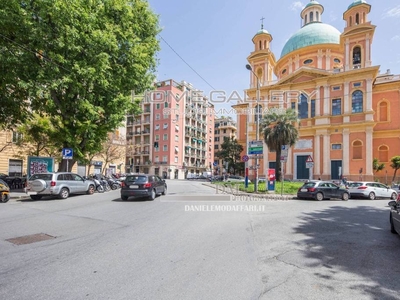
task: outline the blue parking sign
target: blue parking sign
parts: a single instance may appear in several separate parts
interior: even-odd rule
[[[71,148],[64,148],[63,147],[62,152],[63,159],[72,159],[73,157],[73,149]]]

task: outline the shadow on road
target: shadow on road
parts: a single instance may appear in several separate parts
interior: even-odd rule
[[[295,228],[295,232],[306,236],[306,240],[300,243],[306,243],[307,250],[304,254],[307,258],[307,267],[311,268],[323,265],[325,271],[313,274],[323,279],[335,278],[337,273],[344,272],[351,273],[347,282],[354,289],[360,290],[371,299],[399,299],[398,292],[400,288],[400,264],[398,263],[400,255],[400,237],[391,233],[389,225],[389,207],[387,211],[364,206],[354,208],[342,207],[333,207],[318,212],[306,213],[301,217],[302,224]],[[359,284],[363,277],[367,280],[365,284]],[[357,278],[352,285],[352,277]]]

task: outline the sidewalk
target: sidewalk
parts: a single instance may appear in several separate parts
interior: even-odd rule
[[[10,200],[15,200],[30,199],[30,196],[22,189],[14,189],[10,191]]]

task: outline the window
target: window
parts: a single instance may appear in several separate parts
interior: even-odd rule
[[[168,108],[169,106],[168,102],[164,102],[164,108]]]
[[[310,22],[313,22],[313,12],[310,12]]]
[[[161,125],[157,124],[155,126],[155,130],[159,130],[160,126]]]
[[[160,120],[160,114],[156,114],[156,115],[155,119],[158,120]]]
[[[214,149],[217,150],[219,149],[219,145],[214,145]]]
[[[341,144],[332,144],[332,150],[341,150],[342,146]]]
[[[361,64],[361,48],[358,46],[353,49],[353,65],[356,65]],[[356,66],[354,66],[354,68],[359,68]]]
[[[155,156],[155,162],[159,162],[159,156]]]
[[[333,99],[332,102],[332,114],[333,116],[337,115],[341,115],[342,114],[341,105],[341,99]]]
[[[335,57],[333,61],[336,63],[340,63],[342,61],[340,59],[336,58]]]
[[[358,83],[354,83],[353,86],[354,87],[361,87],[361,82],[356,82]]]
[[[179,141],[179,136],[177,135],[175,135],[175,141],[179,142],[177,141]]]
[[[155,135],[155,140],[158,141],[159,141],[160,135]]]
[[[168,123],[164,123],[163,128],[163,129],[167,129],[168,127]]]
[[[312,59],[308,59],[304,61],[303,64],[310,64],[314,61]]]
[[[220,138],[219,137],[215,137],[214,140],[215,142],[219,142]]]
[[[23,135],[22,133],[14,132],[13,130],[12,138],[12,142],[14,143],[18,143],[22,141],[23,139]]]
[[[296,102],[291,102],[291,109],[296,110]]]
[[[156,109],[160,109],[160,104],[158,102],[156,105]]]
[[[163,136],[163,140],[168,140],[168,134],[164,134]]]
[[[179,151],[179,149],[176,145],[175,147],[175,152],[178,153]]]
[[[168,119],[169,118],[169,114],[163,114],[163,119]]]
[[[167,162],[167,156],[163,156],[163,162]]]
[[[362,91],[358,90],[352,93],[352,113],[358,113],[363,111],[363,95]]]
[[[304,119],[308,118],[308,106],[307,97],[303,94],[301,94],[300,97],[298,105],[298,115],[300,119]]]
[[[379,105],[379,121],[388,121],[388,107],[387,102],[381,102]]]
[[[285,68],[282,72],[282,74],[285,74],[287,71]]]
[[[168,150],[168,146],[167,145],[163,145],[163,151],[167,151]]]
[[[317,100],[313,99],[311,101],[311,118],[315,117],[315,101]]]
[[[176,163],[178,163],[178,158],[179,157],[175,156],[174,161]]]
[[[225,130],[224,128],[223,133],[226,134],[226,129]]]
[[[384,145],[383,145],[378,148],[379,156],[379,162],[389,162],[388,147]]]
[[[362,142],[358,140],[353,142],[353,159],[362,159]]]
[[[341,86],[336,86],[332,87],[332,90],[336,91],[341,89]]]
[[[356,25],[360,24],[359,15],[359,13],[356,14],[355,23]]]

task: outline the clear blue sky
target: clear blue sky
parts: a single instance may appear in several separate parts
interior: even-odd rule
[[[203,0],[199,1],[177,0],[149,0],[152,10],[159,15],[161,28],[160,39],[161,50],[158,55],[159,63],[157,74],[157,80],[172,79],[179,81],[184,80],[191,83],[197,88],[208,93],[213,89],[225,90],[228,95],[235,90],[242,92],[249,86],[249,71],[245,69],[247,58],[254,46],[251,40],[261,26],[260,18],[264,17],[264,27],[273,37],[271,48],[278,60],[285,42],[301,27],[300,11],[310,0],[294,1],[284,0],[278,1],[256,0]],[[373,65],[379,65],[382,73],[389,69],[395,74],[400,74],[400,0],[366,0],[372,6],[368,21],[377,26],[372,47]],[[324,7],[322,22],[332,25],[342,32],[345,24],[343,20],[343,13],[354,0],[318,0]],[[181,56],[190,66],[190,67],[180,58]],[[229,108],[232,103],[223,107]],[[166,43],[173,47],[174,52]]]

